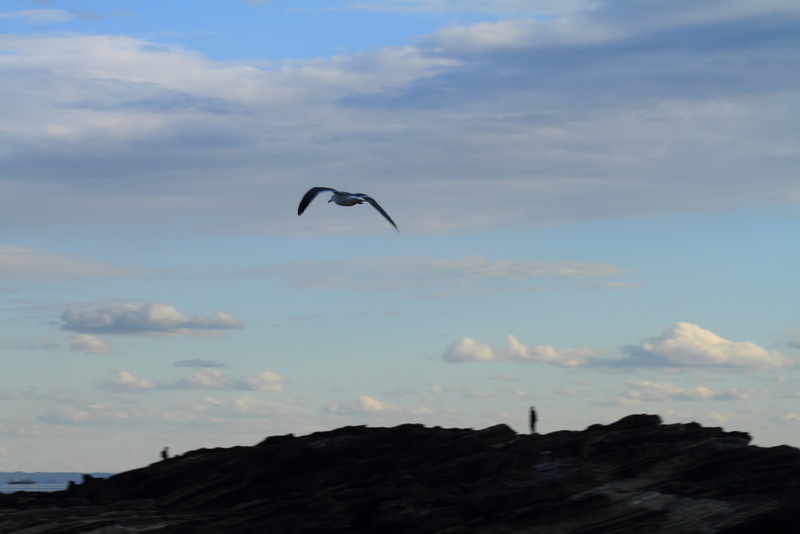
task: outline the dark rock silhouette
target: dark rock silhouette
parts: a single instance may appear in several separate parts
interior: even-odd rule
[[[301,437],[274,435],[256,446],[198,450],[103,480],[89,476],[66,492],[0,494],[0,534],[29,530],[38,534],[128,532],[191,534],[337,534],[364,533],[387,534],[523,534],[587,534],[800,533],[800,449],[788,446],[765,448],[749,446],[749,434],[702,427],[697,423],[662,425],[658,415],[632,415],[610,425],[593,425],[585,430],[519,435],[503,424],[482,430],[429,428],[411,423],[392,428],[348,427]]]

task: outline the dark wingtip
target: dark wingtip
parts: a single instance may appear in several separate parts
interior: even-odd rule
[[[399,229],[397,226],[388,214],[373,198],[364,196],[367,201],[387,220],[399,233]]]
[[[308,190],[303,197],[298,207],[298,216],[302,215],[302,214],[311,202],[316,196],[318,194],[323,191],[335,191],[334,189],[325,187],[315,187]]]

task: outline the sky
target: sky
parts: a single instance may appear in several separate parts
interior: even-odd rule
[[[308,433],[351,425],[388,426],[410,423],[478,429],[501,423],[527,433],[529,406],[537,407],[540,433],[609,423],[631,413],[659,414],[666,423],[691,422],[749,432],[757,446],[800,445],[800,6],[795,0],[653,0],[192,0],[5,0],[0,12],[0,471],[118,472],[156,462],[164,445],[176,454],[200,448],[252,445],[271,435]],[[371,206],[337,207],[322,193],[299,218],[296,205],[311,186],[371,194],[398,225],[399,233]]]

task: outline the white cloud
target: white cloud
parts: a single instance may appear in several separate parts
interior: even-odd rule
[[[373,259],[323,262],[308,260],[284,264],[276,264],[254,269],[252,273],[286,277],[294,286],[327,289],[342,289],[363,291],[410,290],[426,289],[435,291],[425,295],[434,297],[511,292],[547,290],[542,286],[525,286],[529,282],[543,280],[565,280],[571,283],[583,283],[588,280],[600,280],[599,285],[603,285],[603,279],[628,273],[628,269],[618,265],[569,261],[549,262],[526,260],[493,260],[480,256],[452,259],[428,257],[410,257],[401,256]]]
[[[178,380],[173,387],[180,389],[213,389],[228,390],[235,388],[236,380],[214,369],[202,369]]]
[[[158,383],[151,381],[136,378],[133,374],[124,371],[113,372],[113,377],[109,380],[105,380],[98,382],[101,387],[110,391],[119,392],[127,392],[160,389],[161,387]]]
[[[62,315],[63,324],[62,329],[88,333],[131,335],[184,334],[195,332],[217,332],[225,330],[243,328],[243,322],[221,311],[214,312],[214,319],[199,315],[187,316],[172,306],[161,302],[153,302],[145,304],[126,304],[68,309]]]
[[[471,362],[506,361],[538,362],[551,364],[564,367],[572,367],[584,365],[588,362],[599,357],[599,352],[593,349],[586,348],[557,350],[551,346],[537,345],[531,348],[526,347],[519,342],[515,336],[509,334],[507,338],[509,347],[505,349],[498,349],[477,342],[470,338],[464,337],[449,346],[443,356],[444,360],[452,363]]]
[[[443,414],[428,407],[403,407],[383,402],[368,396],[361,396],[348,402],[342,403],[327,403],[324,408],[325,412],[339,416],[365,416],[396,424],[409,422],[409,418],[425,418]]]
[[[662,335],[649,338],[637,346],[627,345],[621,349],[627,355],[612,357],[592,348],[556,349],[552,346],[538,345],[528,348],[512,335],[507,336],[508,346],[504,349],[494,348],[466,336],[454,342],[447,348],[442,357],[445,361],[454,363],[471,362],[513,361],[547,363],[564,367],[586,366],[612,368],[657,367],[664,369],[690,367],[771,368],[794,366],[794,360],[776,351],[769,351],[751,342],[735,342],[726,340],[707,330],[689,323],[679,322],[664,331]]]
[[[109,343],[88,334],[79,334],[69,339],[70,346],[74,350],[78,350],[85,351],[92,354],[109,354],[111,351],[111,346]]]
[[[0,247],[0,278],[9,281],[27,281],[40,282],[74,280],[97,278],[118,278],[142,275],[154,272],[154,270],[91,262],[72,255],[45,252],[22,247],[5,245]]]
[[[729,367],[752,368],[775,368],[791,366],[793,362],[790,358],[777,351],[769,351],[749,341],[739,342],[725,340],[712,332],[690,323],[678,322],[669,328],[665,329],[662,335],[649,338],[636,346],[628,346],[624,349],[632,358],[631,364],[636,363],[664,367]]]
[[[796,413],[792,412],[788,412],[776,418],[779,423],[791,426],[800,427],[800,416]]]
[[[285,379],[278,374],[268,371],[263,371],[251,377],[246,377],[240,380],[238,389],[244,389],[258,391],[278,391],[282,390]]]
[[[479,343],[470,338],[464,337],[449,346],[443,357],[446,361],[455,362],[465,362],[492,361],[504,359],[501,354],[490,346]]]
[[[398,407],[375,399],[367,396],[362,396],[349,403],[344,404],[334,403],[329,403],[325,408],[329,413],[342,414],[367,413],[384,412],[396,412],[400,410]]]

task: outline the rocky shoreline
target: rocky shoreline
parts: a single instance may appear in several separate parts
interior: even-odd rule
[[[71,484],[67,491],[48,493],[29,492],[0,495],[0,534],[57,534],[141,532],[165,534],[364,534],[572,534],[577,533],[696,534],[800,533],[800,449],[788,446],[764,448],[749,445],[750,435],[692,423],[663,425],[656,415],[632,415],[610,425],[593,425],[585,430],[521,435],[502,424],[482,430],[430,428],[410,423],[391,428],[348,427],[304,436],[271,436],[256,446],[198,450],[103,480],[86,475],[82,484]]]

